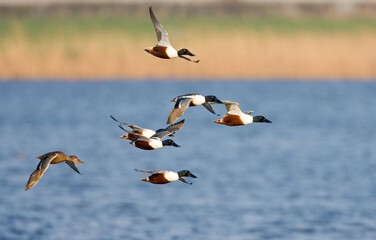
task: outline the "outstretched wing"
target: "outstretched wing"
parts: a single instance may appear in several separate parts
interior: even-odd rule
[[[183,114],[190,104],[193,99],[192,97],[183,97],[179,99],[178,99],[175,105],[168,118],[167,123],[168,124],[172,123],[179,119]]]
[[[242,111],[240,110],[239,103],[230,101],[222,101],[225,105],[227,110],[227,114],[239,115],[242,114]]]
[[[184,124],[185,120],[184,118],[183,120],[177,123],[173,124],[172,124],[163,130],[159,132],[158,132],[151,137],[157,137],[161,139],[172,134],[173,134],[181,129]]]
[[[75,165],[76,164],[72,161],[65,161],[65,163],[69,166],[76,172],[79,174],[81,174],[78,169]]]
[[[32,188],[42,177],[49,166],[51,161],[56,158],[56,157],[58,153],[54,153],[56,154],[49,154],[44,156],[48,156],[49,157],[42,158],[37,167],[35,171],[31,174],[27,183],[25,187],[25,191],[26,191]]]
[[[118,127],[129,134],[128,136],[133,136],[135,138],[140,139],[140,138],[145,136],[142,135],[137,133],[132,131],[132,132],[125,129],[123,127],[120,123],[118,126]],[[127,137],[130,139],[131,139],[131,137]]]
[[[120,128],[126,132],[130,134],[136,138],[136,142],[138,140],[144,141],[148,141],[151,139],[143,135],[133,132],[131,132],[121,127],[123,126],[119,125],[119,129]]]
[[[179,55],[177,56],[186,60],[191,61],[195,63],[197,63],[201,60],[191,60],[190,58],[186,57],[183,55]]]
[[[111,115],[109,116],[115,121],[121,124],[126,125],[132,129],[132,130],[136,132],[140,132],[140,131],[144,130],[144,129],[138,126],[131,124],[127,124],[129,123],[122,122],[118,120]],[[122,127],[121,129],[123,129]]]
[[[162,26],[157,19],[154,14],[151,6],[150,5],[149,10],[150,16],[153,23],[154,27],[156,31],[158,42],[158,46],[163,46],[167,47],[171,45],[170,44],[167,31]]]
[[[178,179],[180,180],[180,181],[187,184],[192,185],[192,183],[185,181],[187,180],[182,177]]]
[[[25,191],[26,191],[32,188],[42,177],[45,171],[44,169],[44,171],[39,169],[36,169],[30,176],[30,177],[25,187]]]
[[[210,103],[206,102],[204,103],[203,104],[203,105],[207,110],[216,115],[217,115],[212,107]]]
[[[153,174],[158,173],[164,173],[168,171],[153,171],[143,170],[133,169],[136,171],[145,173],[149,173]]]

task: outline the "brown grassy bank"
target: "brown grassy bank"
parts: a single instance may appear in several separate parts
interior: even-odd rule
[[[353,32],[337,31],[324,33],[308,31],[300,31],[289,33],[278,31],[264,30],[260,31],[249,29],[213,29],[208,26],[202,26],[198,28],[191,26],[186,26],[182,29],[175,25],[164,24],[170,33],[170,40],[176,48],[186,47],[198,56],[194,59],[200,59],[200,63],[196,64],[181,59],[167,60],[156,58],[143,51],[145,47],[153,46],[156,42],[155,33],[151,26],[144,32],[102,30],[80,33],[68,30],[59,32],[30,34],[15,26],[10,35],[4,34],[0,40],[0,79],[19,78],[64,78],[68,79],[87,78],[93,79],[110,78],[170,78],[194,78],[198,77],[211,78],[309,78],[376,78],[376,31],[357,31]]]

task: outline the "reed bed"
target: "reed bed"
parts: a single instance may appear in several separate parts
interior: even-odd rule
[[[368,21],[356,24],[353,20],[343,24],[328,21],[326,25],[319,22],[309,22],[305,24],[299,21],[284,22],[273,19],[261,24],[259,20],[234,20],[226,21],[222,19],[212,20],[198,19],[190,21],[185,19],[170,20],[160,19],[170,35],[170,40],[176,48],[186,47],[198,56],[193,59],[200,59],[198,65],[181,59],[167,60],[156,58],[143,51],[144,48],[152,46],[156,43],[156,37],[151,22],[138,19],[103,19],[97,20],[83,19],[40,19],[8,20],[0,26],[0,78],[4,80],[16,78],[39,79],[92,79],[136,78],[140,79],[149,78],[161,79],[168,78],[205,78],[209,79],[270,78],[278,79],[295,78],[330,78],[334,79],[347,78],[351,79],[356,78],[373,79],[376,75],[376,31]]]

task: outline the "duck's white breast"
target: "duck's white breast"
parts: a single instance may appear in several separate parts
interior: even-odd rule
[[[240,117],[244,124],[249,124],[253,122],[253,117],[247,114],[241,114]]]
[[[200,105],[206,102],[205,99],[205,97],[201,95],[196,95],[193,97],[192,104],[192,105],[196,105],[194,106]]]
[[[177,50],[172,47],[173,46],[168,46],[166,50],[166,54],[167,54],[169,58],[174,58],[178,57],[178,55]]]
[[[164,177],[169,181],[175,181],[179,179],[179,175],[175,172],[169,171],[168,172],[164,174]]]
[[[162,141],[158,139],[150,139],[150,142],[149,143],[151,147],[155,149],[162,148],[163,146]]]

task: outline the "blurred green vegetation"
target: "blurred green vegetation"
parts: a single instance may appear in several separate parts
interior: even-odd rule
[[[225,31],[231,33],[235,31],[246,31],[261,32],[265,31],[285,34],[306,33],[304,32],[323,34],[340,33],[353,34],[361,31],[376,32],[376,18],[359,17],[355,18],[291,18],[283,17],[268,16],[257,18],[233,17],[200,17],[190,18],[186,17],[180,18],[175,17],[159,19],[168,32],[177,31],[201,31],[205,32],[210,31],[216,32]],[[0,39],[11,37],[12,35],[21,34],[31,40],[37,40],[43,38],[64,36],[118,33],[136,37],[140,35],[149,34],[153,27],[148,15],[143,18],[137,17],[101,16],[71,17],[53,17],[45,16],[43,17],[35,17],[5,18],[0,20]]]

